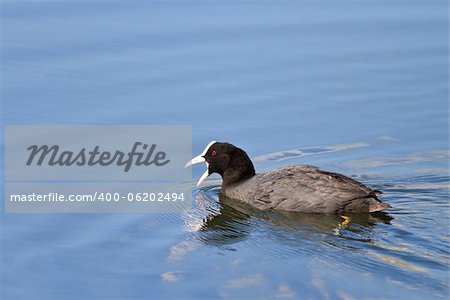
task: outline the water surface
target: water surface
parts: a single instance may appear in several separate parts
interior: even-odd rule
[[[109,299],[113,298],[236,299],[261,298],[327,299],[447,299],[449,295],[449,269],[448,24],[448,1],[329,1],[271,2],[205,2],[1,1],[1,91],[3,124],[191,124],[193,129],[193,153],[200,153],[210,140],[229,141],[247,150],[259,172],[295,163],[313,164],[328,170],[342,172],[384,192],[382,199],[394,207],[383,214],[352,216],[348,224],[341,217],[255,211],[219,195],[220,180],[213,178],[193,191],[193,209],[176,214],[90,215],[76,214],[38,215],[1,214],[1,299]],[[192,177],[199,178],[204,168],[195,166]]]

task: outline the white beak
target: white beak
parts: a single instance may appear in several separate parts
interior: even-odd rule
[[[203,162],[206,162],[205,158],[201,155],[199,155],[195,157],[191,160],[186,163],[185,168],[186,168],[192,165]]]
[[[198,163],[205,162],[205,163],[207,167],[206,171],[204,172],[200,178],[197,183],[197,187],[198,186],[209,176],[208,161],[207,163],[204,157],[211,145],[217,142],[215,141],[213,141],[209,143],[201,154],[195,157],[191,160],[186,163],[185,168]]]

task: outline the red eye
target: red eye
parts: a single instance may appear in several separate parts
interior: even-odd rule
[[[214,150],[215,151],[212,151],[211,155],[214,156],[218,155],[216,154],[218,153]]]

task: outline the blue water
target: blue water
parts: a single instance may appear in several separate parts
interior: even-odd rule
[[[353,216],[348,225],[338,216],[328,216],[259,212],[219,196],[220,181],[216,176],[194,191],[194,209],[176,214],[95,215],[91,214],[1,214],[1,299],[125,299],[135,298],[212,299],[286,298],[303,299],[449,299],[449,57],[448,1],[304,1],[292,2],[146,1],[1,1],[1,124],[192,124],[194,154],[199,154],[210,140],[228,141],[246,150],[260,172],[295,163],[305,163],[350,175],[370,186],[384,191],[383,200],[394,206],[384,214]],[[193,178],[199,178],[205,167],[194,167]]]

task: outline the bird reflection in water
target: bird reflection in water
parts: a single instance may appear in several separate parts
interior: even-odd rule
[[[199,239],[203,242],[211,245],[221,246],[238,242],[246,239],[257,226],[264,226],[261,222],[265,223],[267,227],[273,227],[272,229],[279,233],[283,232],[291,233],[308,238],[315,234],[341,237],[347,239],[358,239],[362,241],[370,242],[372,228],[378,223],[389,224],[393,218],[386,213],[382,212],[372,213],[346,214],[345,216],[336,214],[322,214],[278,211],[262,211],[254,208],[242,202],[227,197],[218,191],[218,189],[213,189],[218,193],[219,203],[214,210],[205,210],[206,215],[202,220],[201,224],[198,228]],[[209,192],[202,197],[196,197],[197,205],[203,206],[202,201],[211,201]]]

